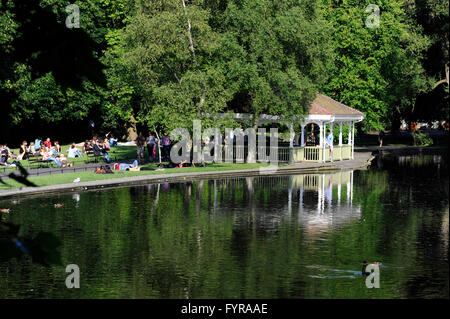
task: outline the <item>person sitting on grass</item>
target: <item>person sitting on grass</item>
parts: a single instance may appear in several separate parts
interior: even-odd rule
[[[101,166],[96,169],[95,174],[114,174],[114,173],[111,169],[109,165],[104,165],[106,166]]]
[[[28,147],[28,152],[29,156],[34,156],[36,153],[35,145],[34,142],[30,142],[29,149]]]
[[[76,147],[75,143],[72,143],[71,147],[67,150],[68,154],[68,158],[71,158],[82,157],[82,154],[80,150],[76,148]]]
[[[48,137],[44,143],[45,146],[49,149],[51,148],[52,144],[50,138]]]
[[[19,152],[18,159],[21,160],[27,160],[28,158],[28,151],[27,142],[25,141],[24,140],[20,147]]]
[[[5,166],[9,166],[7,161],[9,156],[9,154],[7,150],[4,145],[0,145],[0,152],[1,156],[0,165]]]
[[[64,154],[60,154],[59,156],[58,154],[58,158],[62,165],[62,167],[72,167],[73,165],[73,163],[68,160],[65,156]]]
[[[35,151],[39,151],[41,147],[42,139],[43,138],[40,137],[36,138],[34,143]]]
[[[49,151],[49,153],[55,156],[55,157],[59,155],[59,152],[58,152],[56,147],[54,146],[52,146]]]
[[[109,138],[105,138],[104,142],[103,143],[103,149],[107,151],[109,151],[111,147],[110,142],[108,139]]]
[[[93,148],[94,156],[102,156],[106,159],[107,163],[110,163],[111,161],[107,152],[101,145],[100,140],[97,139],[95,145],[94,143]]]
[[[10,150],[10,148],[6,145],[8,144],[4,144],[4,147],[7,151],[9,160],[10,159],[18,159],[18,156],[14,154],[14,152]]]
[[[118,141],[111,132],[111,131],[106,134],[106,137],[109,141],[111,147],[117,146],[117,143]]]
[[[83,152],[87,154],[89,154],[93,153],[93,149],[92,145],[90,141],[86,140],[84,145],[83,146]]]
[[[43,146],[42,145],[40,154],[42,155],[42,160],[45,161],[51,161],[55,163],[58,167],[62,167],[62,163],[52,154],[52,152],[46,150],[46,147]]]
[[[189,163],[185,160],[181,161],[178,165],[178,166],[174,167],[177,168],[190,167],[191,165],[191,163]]]
[[[56,148],[57,153],[61,153],[61,147],[58,141],[55,141],[54,144],[55,150]]]
[[[117,146],[118,141],[112,134],[109,140],[110,140],[110,146]]]

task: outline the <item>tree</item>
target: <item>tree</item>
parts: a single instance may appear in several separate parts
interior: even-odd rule
[[[327,71],[331,58],[331,50],[328,39],[331,34],[331,27],[323,18],[321,8],[316,1],[285,1],[281,3],[272,1],[243,0],[245,1],[228,1],[228,5],[221,16],[219,27],[223,34],[222,48],[219,58],[226,69],[227,82],[234,93],[229,105],[253,114],[255,119],[254,128],[257,124],[257,119],[260,114],[266,114],[283,115],[287,118],[307,114],[310,103],[315,97],[319,88],[327,79]]]
[[[0,52],[0,58],[2,65],[0,72],[0,97],[6,108],[7,117],[2,117],[2,136],[9,138],[11,127],[29,119],[35,127],[40,123],[58,122],[63,120],[83,119],[91,109],[99,104],[99,88],[105,84],[105,78],[103,72],[103,66],[98,59],[101,48],[101,32],[98,25],[92,25],[97,19],[86,10],[86,29],[68,29],[64,23],[66,15],[64,8],[70,1],[42,1],[32,0],[24,2],[15,2],[8,0],[2,0],[0,4],[1,9],[0,18],[1,31],[0,36],[1,45]],[[95,12],[101,16],[99,11]],[[91,5],[96,4],[90,1]]]
[[[411,9],[411,13],[419,24],[423,27],[424,33],[431,39],[431,44],[426,53],[423,64],[427,74],[432,80],[433,85],[429,91],[420,95],[416,103],[415,111],[413,115],[415,119],[426,121],[441,120],[449,120],[449,64],[449,1],[423,0],[418,0]]]
[[[421,62],[425,51],[429,46],[429,40],[423,35],[420,27],[408,13],[407,2],[402,0],[377,2],[380,9],[380,16],[379,27],[370,28],[365,25],[366,20],[371,13],[366,13],[366,7],[372,2],[368,1],[347,1],[343,4],[341,1],[327,0],[327,18],[333,25],[335,29],[332,39],[336,54],[335,64],[331,71],[330,82],[324,86],[325,92],[330,96],[344,103],[365,113],[366,117],[362,124],[364,130],[381,129],[391,125],[394,130],[399,126],[400,119],[407,117],[412,113],[417,95],[428,90],[431,84],[428,80]]]
[[[118,81],[125,83],[129,94],[125,94],[132,105],[123,109],[126,116],[133,116],[137,122],[146,124],[150,129],[156,128],[161,133],[168,132],[177,127],[191,128],[193,119],[202,119],[206,126],[211,120],[207,115],[217,113],[225,107],[229,94],[224,84],[225,70],[215,63],[213,58],[219,48],[220,35],[212,30],[208,23],[209,11],[202,7],[202,1],[193,1],[188,4],[182,1],[166,1],[162,2],[147,2],[139,8],[121,34],[120,42],[115,53],[117,57],[114,72]]]

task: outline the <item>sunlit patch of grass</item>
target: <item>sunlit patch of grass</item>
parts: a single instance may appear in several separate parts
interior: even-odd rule
[[[219,163],[211,163],[213,164],[208,164],[204,167],[167,168],[163,170],[154,171],[150,170],[138,171],[114,171],[114,174],[95,174],[94,170],[86,172],[79,172],[59,174],[50,175],[35,177],[30,177],[29,180],[38,186],[46,186],[71,183],[77,178],[80,178],[80,182],[86,182],[91,181],[113,179],[117,178],[164,174],[201,172],[212,171],[238,170],[247,169],[251,169],[268,166],[268,164],[259,163],[249,164]],[[24,186],[13,180],[7,180],[8,185],[4,185],[0,184],[0,189],[4,190],[9,189],[15,189]],[[144,167],[156,169],[158,165],[154,163],[152,164],[143,165],[140,167]]]

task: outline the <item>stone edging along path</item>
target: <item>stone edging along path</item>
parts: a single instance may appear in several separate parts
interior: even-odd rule
[[[217,178],[231,178],[257,176],[286,175],[304,173],[330,172],[348,169],[357,169],[367,167],[373,158],[370,152],[355,153],[355,159],[346,161],[329,163],[303,163],[286,166],[278,167],[274,170],[267,168],[262,168],[238,170],[213,171],[199,172],[173,173],[153,175],[144,175],[131,177],[115,178],[104,180],[65,184],[37,187],[30,187],[19,189],[0,191],[0,200],[13,198],[33,196],[45,194],[52,194],[66,192],[74,192],[92,190],[101,190],[119,187],[134,186],[151,183],[180,182]]]

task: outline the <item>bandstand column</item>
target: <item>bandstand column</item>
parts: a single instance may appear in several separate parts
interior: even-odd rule
[[[348,145],[351,145],[352,143],[352,135],[351,128],[352,124],[351,123],[353,122],[349,122],[347,123],[348,129]]]
[[[351,154],[351,158],[354,159],[354,122],[352,122],[352,141]]]
[[[304,137],[305,125],[303,124],[301,124],[301,142],[300,146],[303,147],[304,145]]]
[[[319,122],[319,146],[322,147],[324,143],[323,138],[323,122]]]

